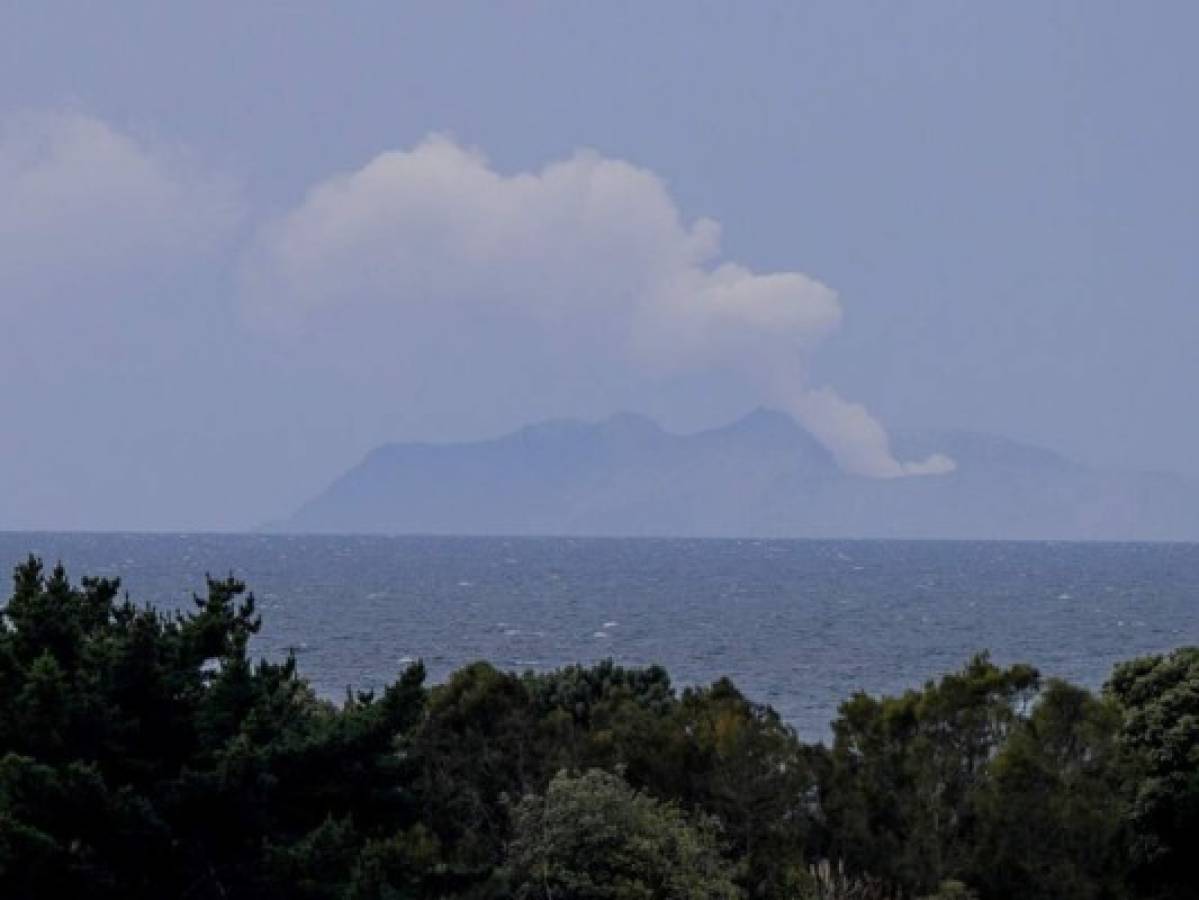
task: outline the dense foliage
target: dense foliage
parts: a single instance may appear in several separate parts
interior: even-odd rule
[[[252,598],[235,579],[213,580],[188,614],[167,614],[128,602],[114,580],[84,579],[78,586],[32,559],[16,569],[12,596],[0,611],[0,898],[298,898],[503,897],[593,900],[672,898],[1079,898],[1193,898],[1199,873],[1199,649],[1123,663],[1100,695],[978,656],[957,672],[898,697],[853,696],[841,707],[830,746],[803,744],[770,708],[746,700],[729,681],[677,691],[661,668],[628,670],[610,663],[521,676],[477,662],[431,688],[417,664],[379,694],[353,693],[338,705],[316,697],[293,662],[251,662],[248,644],[260,626]]]

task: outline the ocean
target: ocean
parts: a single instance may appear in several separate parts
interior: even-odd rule
[[[254,652],[274,659],[294,650],[302,673],[329,698],[341,698],[347,688],[378,688],[414,660],[423,659],[434,682],[470,660],[485,659],[504,669],[540,670],[610,657],[624,666],[663,664],[680,687],[729,677],[752,699],[770,704],[808,740],[826,740],[839,703],[856,691],[895,693],[958,667],[977,651],[988,650],[998,662],[1031,662],[1044,673],[1099,688],[1117,661],[1199,642],[1199,544],[1130,544],[998,542],[268,536],[264,535],[0,533],[0,561],[10,568],[30,553],[65,564],[72,575],[119,576],[133,600],[169,608],[186,608],[207,574],[237,574],[255,593],[265,623]]]

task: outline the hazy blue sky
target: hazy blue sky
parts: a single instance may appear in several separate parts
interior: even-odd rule
[[[1104,466],[1174,469],[1199,478],[1199,120],[1198,4],[1187,2],[472,3],[40,3],[4,3],[0,22],[0,528],[240,528],[281,514],[382,440],[479,437],[550,415],[598,416],[633,408],[680,430],[721,423],[759,403],[787,408],[810,425],[849,469],[890,477],[939,470],[945,461],[891,459],[882,428],[941,427],[994,431]]]

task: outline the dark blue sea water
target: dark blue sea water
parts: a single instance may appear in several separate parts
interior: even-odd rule
[[[988,648],[1000,662],[1032,662],[1044,672],[1098,688],[1116,660],[1199,642],[1199,545],[958,542],[425,538],[2,533],[0,562],[10,567],[30,552],[65,562],[72,574],[120,575],[134,600],[168,606],[187,604],[207,573],[236,573],[254,589],[266,622],[257,650],[274,658],[295,647],[302,670],[326,695],[342,696],[346,686],[373,687],[390,680],[412,659],[423,658],[435,680],[468,661],[484,658],[509,669],[544,668],[611,657],[626,665],[664,663],[679,684],[703,683],[728,674],[752,698],[770,703],[808,739],[824,739],[837,705],[853,691],[896,692],[960,665],[974,652]]]

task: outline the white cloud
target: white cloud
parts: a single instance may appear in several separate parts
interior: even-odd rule
[[[69,290],[157,272],[210,253],[228,237],[241,215],[241,205],[235,187],[190,165],[183,154],[147,145],[90,116],[70,112],[17,115],[0,121],[0,305],[50,298],[70,297]]]
[[[941,458],[910,465],[891,457],[884,428],[863,407],[804,384],[804,359],[842,320],[835,292],[801,272],[760,274],[720,258],[718,224],[706,219],[685,223],[661,179],[644,169],[586,151],[535,172],[501,175],[481,156],[444,137],[432,137],[410,151],[383,153],[361,169],[316,185],[297,208],[262,229],[242,269],[242,297],[247,318],[305,352],[393,386],[389,402],[410,406],[430,402],[468,407],[511,402],[516,395],[528,414],[554,403],[577,408],[579,399],[634,394],[657,378],[692,372],[724,372],[753,384],[763,400],[784,406],[800,418],[851,472],[883,477],[944,471],[953,464]]]

